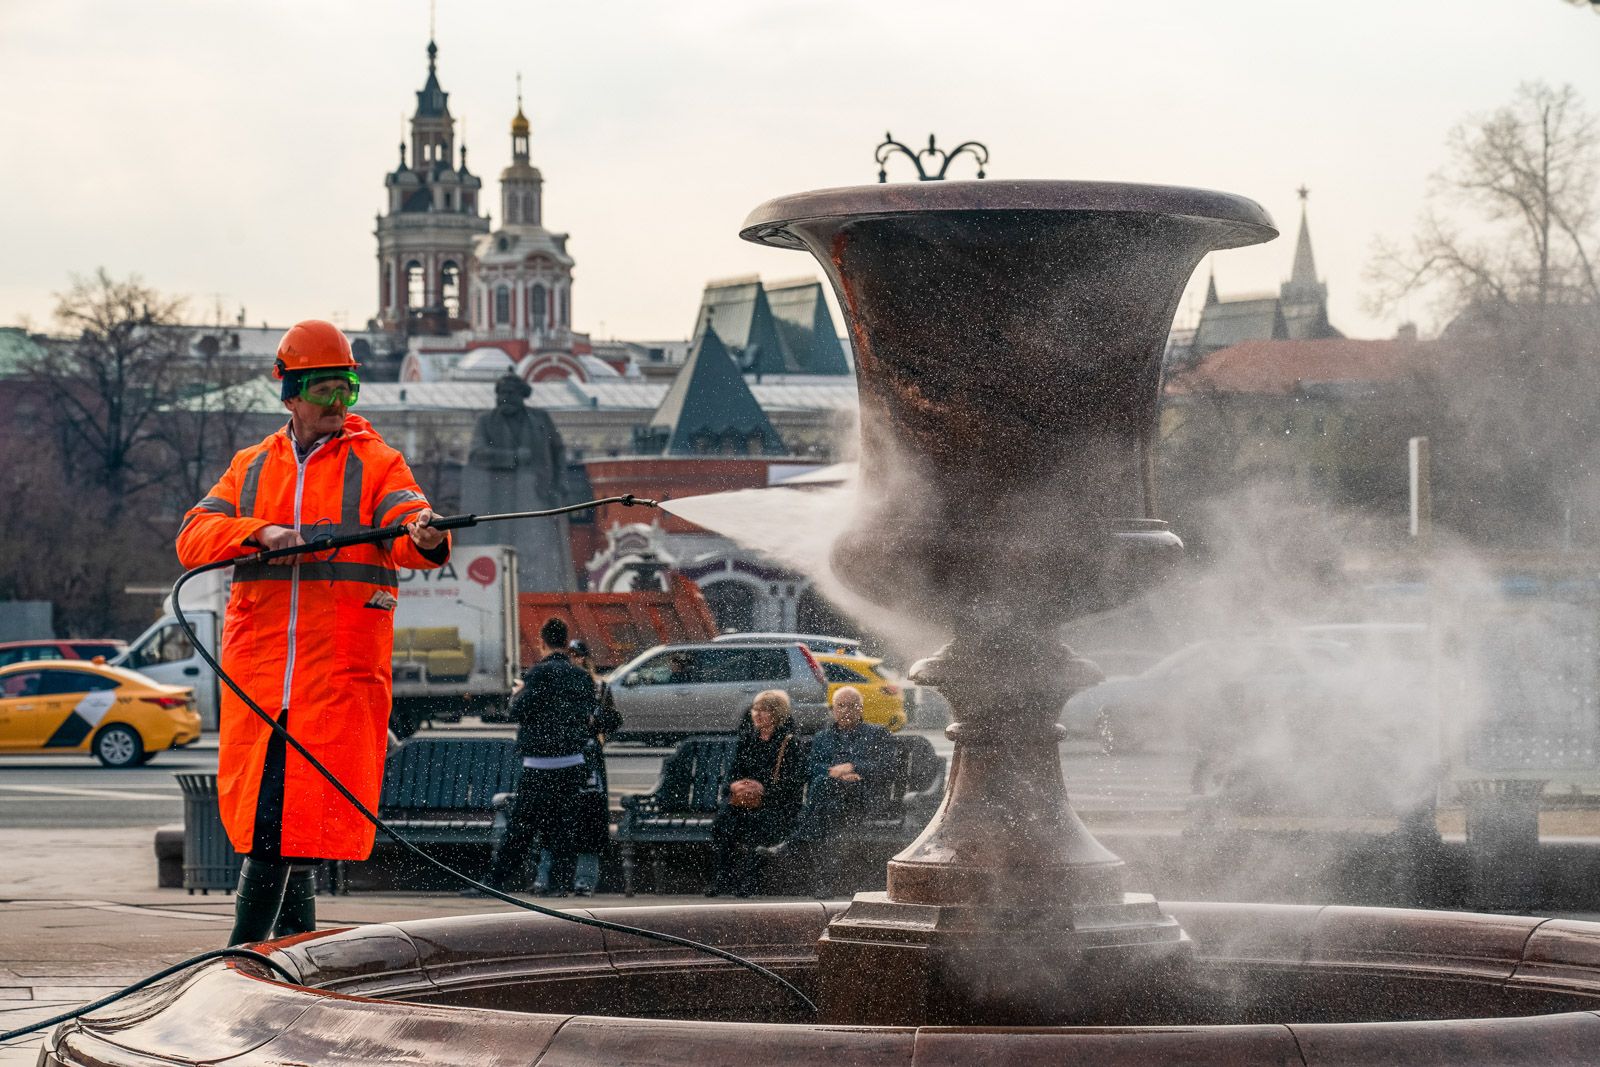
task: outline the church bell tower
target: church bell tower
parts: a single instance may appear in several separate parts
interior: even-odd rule
[[[379,309],[378,322],[383,329],[411,334],[447,334],[467,327],[465,295],[469,290],[471,257],[474,238],[489,231],[489,219],[479,212],[481,180],[467,169],[467,147],[460,146],[458,160],[453,119],[437,74],[438,45],[430,38],[427,49],[428,73],[410,122],[410,159],[404,142],[399,147],[399,166],[385,177],[386,211],[377,217]]]

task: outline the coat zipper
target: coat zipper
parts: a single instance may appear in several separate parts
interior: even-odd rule
[[[291,593],[287,638],[287,651],[281,708],[287,709],[289,705],[296,654],[296,637],[301,556],[295,556],[292,564]],[[306,467],[310,459],[325,442],[318,442],[302,459],[295,449],[297,472],[293,512],[293,528],[297,533],[301,530],[303,492]],[[291,448],[295,448],[291,439]]]

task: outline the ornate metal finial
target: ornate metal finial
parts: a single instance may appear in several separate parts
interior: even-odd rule
[[[920,181],[944,180],[950,163],[962,153],[970,154],[978,164],[976,176],[980,180],[986,177],[983,167],[988,163],[988,152],[986,146],[977,141],[967,141],[948,151],[936,147],[935,136],[930,133],[927,148],[914,151],[894,139],[890,133],[886,132],[884,141],[875,149],[875,160],[880,166],[878,177],[880,184],[887,181],[886,162],[889,157],[897,152],[909,158],[915,167]],[[937,172],[931,173],[923,166],[923,157],[940,161]]]
[[[1303,183],[1296,191],[1300,200],[1304,203],[1308,200],[1310,189]]]
[[[516,75],[516,91],[517,107],[519,114],[522,110],[522,76],[519,70]]]

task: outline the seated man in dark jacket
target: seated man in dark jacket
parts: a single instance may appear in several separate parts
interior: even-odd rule
[[[551,885],[567,883],[582,847],[576,839],[578,795],[590,778],[583,751],[591,738],[591,722],[598,710],[596,686],[589,673],[570,661],[565,652],[569,636],[565,621],[552,617],[540,628],[540,660],[527,670],[510,703],[511,719],[518,724],[517,741],[523,764],[506,837],[485,881],[496,889],[521,889],[531,849],[537,838],[541,848],[552,852],[556,872]]]
[[[787,841],[758,851],[777,856],[809,848],[814,866],[814,882],[825,891],[830,886],[835,857],[827,842],[841,824],[864,813],[868,796],[873,786],[883,783],[896,771],[897,748],[887,728],[863,722],[863,698],[857,689],[846,685],[835,692],[831,705],[833,724],[817,733],[810,745],[807,764],[808,776],[806,796],[793,836]]]

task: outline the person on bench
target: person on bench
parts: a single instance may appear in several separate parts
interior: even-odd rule
[[[755,890],[756,861],[752,848],[784,839],[793,827],[804,782],[804,764],[791,717],[791,703],[786,692],[774,689],[758,693],[740,730],[728,772],[729,781],[712,823],[714,875],[705,895],[714,897],[729,892],[745,898]]]
[[[864,815],[870,789],[891,777],[896,769],[897,753],[892,734],[886,728],[863,722],[863,697],[856,688],[844,685],[835,692],[831,704],[833,723],[816,734],[809,747],[807,791],[794,834],[786,841],[756,851],[776,858],[796,852],[809,853],[813,882],[818,895],[831,895],[839,857],[829,842],[843,825]]]

